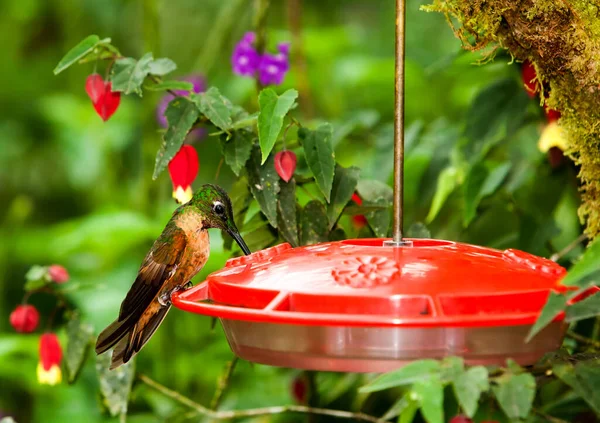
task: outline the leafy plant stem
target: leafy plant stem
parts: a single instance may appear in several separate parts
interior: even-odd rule
[[[269,0],[255,0],[255,21],[256,43],[256,49],[258,53],[262,56],[265,50],[266,46],[266,25],[268,13],[269,4]],[[257,74],[256,79],[257,91],[261,91],[263,87]]]
[[[303,100],[300,104],[304,116],[309,119],[313,116],[314,110],[307,69],[305,53],[302,40],[302,0],[288,0],[288,18],[292,39],[293,51],[292,58],[297,75],[297,85],[300,95]]]
[[[229,384],[232,375],[239,359],[236,355],[234,358],[225,365],[224,371],[219,379],[217,384],[217,388],[213,397],[211,401],[210,409],[216,410],[219,406],[225,392]]]
[[[593,339],[583,336],[572,331],[568,331],[570,332],[567,332],[566,336],[582,344],[592,347],[596,349],[600,349],[600,341],[597,341]]]
[[[564,248],[550,257],[550,260],[555,261],[555,262],[559,260],[570,252],[575,248],[581,243],[585,241],[588,237],[586,233],[582,233],[578,238],[573,241]]]
[[[551,423],[568,423],[567,421],[547,414],[535,408],[531,410],[536,414],[541,417],[546,421],[547,421]]]
[[[283,134],[282,139],[283,150],[287,149],[286,148],[286,139],[288,131],[292,126],[297,125],[299,128],[299,126],[297,122],[298,121],[292,120],[286,127]]]
[[[152,80],[157,84],[161,83],[164,81],[160,77],[155,75],[151,75]],[[180,95],[174,91],[170,89],[167,90],[167,92],[175,97],[180,97]]]
[[[298,405],[291,405],[267,407],[240,410],[222,411],[212,410],[171,389],[166,387],[143,374],[139,374],[137,379],[141,382],[164,395],[192,409],[201,415],[214,419],[220,420],[237,419],[246,417],[274,415],[292,412],[306,414],[327,416],[359,421],[378,423],[385,423],[385,420],[363,413],[311,407]]]

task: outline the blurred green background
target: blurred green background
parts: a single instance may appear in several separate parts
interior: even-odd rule
[[[255,82],[232,74],[230,52],[243,33],[252,29],[252,2],[239,0],[4,0],[0,18],[3,64],[0,70],[0,347],[0,412],[13,414],[19,422],[115,422],[102,413],[91,353],[79,381],[75,385],[39,386],[35,378],[39,335],[16,335],[8,323],[8,314],[22,300],[24,276],[30,265],[60,263],[71,272],[69,299],[98,331],[115,318],[119,305],[135,276],[141,260],[175,208],[166,171],[154,182],[150,176],[162,135],[154,116],[160,93],[123,97],[119,111],[105,124],[96,114],[84,90],[85,77],[94,71],[93,64],[76,66],[55,77],[51,71],[65,52],[90,33],[111,38],[125,55],[138,57],[147,51],[173,59],[179,66],[176,75],[201,74],[233,101],[256,111]],[[544,122],[542,110],[522,89],[518,65],[503,55],[482,66],[474,65],[480,55],[463,52],[443,16],[419,11],[421,1],[409,0],[407,20],[406,107],[407,137],[406,179],[406,227],[425,221],[433,236],[502,248],[519,248],[545,257],[561,249],[582,232],[576,213],[579,200],[574,167],[568,163],[554,170],[536,146]],[[272,2],[268,18],[268,44],[272,48],[280,41],[295,40],[289,28],[299,22],[307,74],[300,75],[295,60],[281,90],[294,87],[305,78],[309,86],[300,88],[300,106],[294,114],[303,122],[330,121],[334,126],[337,156],[341,164],[362,167],[362,177],[391,181],[394,48],[394,0],[303,0],[300,17],[290,12],[291,2]],[[136,369],[206,405],[211,398],[220,372],[232,356],[219,325],[211,332],[209,319],[174,310],[136,361]],[[300,371],[241,363],[236,371],[222,408],[240,408],[293,403],[291,384]],[[128,422],[185,421],[181,407],[144,386],[135,386]],[[321,405],[354,408],[360,399],[351,388],[362,382],[363,375],[318,374]],[[216,179],[220,153],[216,138],[209,137],[195,144],[200,158],[200,172],[195,184],[215,182],[229,188],[235,177],[224,165]],[[466,209],[473,207],[473,168],[493,170],[505,164],[508,174],[490,195],[482,196],[473,220],[464,225]],[[212,233],[212,257],[196,283],[227,260],[218,232]],[[39,293],[30,301],[42,311],[42,329],[55,300]],[[366,400],[363,408],[383,411],[392,399]],[[278,421],[303,421],[300,417],[286,415]],[[300,47],[292,42],[293,56]]]

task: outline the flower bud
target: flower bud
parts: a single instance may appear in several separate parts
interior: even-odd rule
[[[10,323],[17,332],[22,333],[30,333],[34,331],[37,327],[39,322],[39,313],[35,307],[31,305],[18,305],[15,309],[10,315]]]
[[[293,175],[296,168],[297,158],[295,153],[291,151],[285,150],[276,154],[274,158],[274,167],[278,174],[285,182],[289,182]]]
[[[65,267],[55,264],[48,267],[48,275],[53,282],[60,283],[66,283],[69,279],[69,274]]]

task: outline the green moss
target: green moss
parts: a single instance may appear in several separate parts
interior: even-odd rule
[[[505,48],[518,60],[529,60],[535,64],[539,77],[550,84],[549,106],[560,110],[562,115],[560,123],[567,133],[569,145],[567,153],[580,167],[579,177],[582,184],[582,204],[579,211],[581,219],[587,223],[586,231],[592,238],[600,235],[600,8],[600,4],[587,0],[435,0],[424,10],[444,13],[457,36],[468,50],[482,50],[487,59],[498,48]]]

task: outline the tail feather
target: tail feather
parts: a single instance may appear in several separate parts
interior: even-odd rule
[[[129,333],[132,328],[132,318],[127,318],[121,321],[116,320],[104,329],[99,335],[96,343],[95,350],[97,354],[102,354],[114,346]]]
[[[170,308],[171,307],[163,307],[153,314],[143,325],[139,322],[136,322],[133,327],[129,326],[112,326],[120,322],[115,322],[105,329],[101,335],[110,330],[110,334],[105,337],[112,342],[104,342],[102,353],[116,344],[112,357],[110,369],[116,368],[123,364],[127,363],[148,341],[163,321]],[[98,353],[98,344],[100,344],[100,336],[96,349]],[[105,349],[104,345],[109,345]]]

